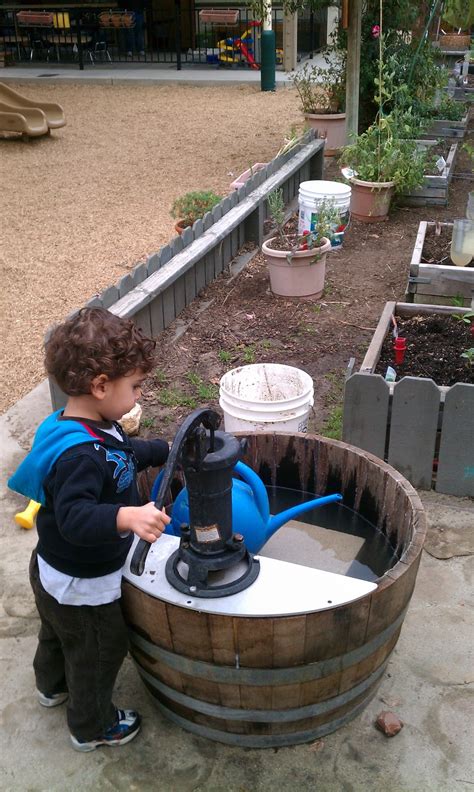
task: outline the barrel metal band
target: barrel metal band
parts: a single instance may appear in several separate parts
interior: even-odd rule
[[[283,747],[312,741],[335,731],[354,718],[363,711],[375,693],[374,689],[364,700],[348,713],[313,729],[285,734],[263,735],[246,735],[220,731],[185,719],[166,707],[154,697],[153,702],[167,718],[189,732],[199,735],[218,742],[242,747],[259,748]]]
[[[227,720],[261,722],[291,722],[327,713],[337,709],[355,699],[378,681],[382,675],[388,662],[387,657],[381,665],[366,679],[343,693],[333,697],[325,701],[292,709],[276,710],[231,708],[217,705],[194,698],[180,692],[164,684],[147,672],[137,664],[138,670],[143,679],[152,687],[173,701],[197,712],[214,717]]]
[[[214,682],[227,684],[264,686],[289,684],[313,681],[350,667],[370,656],[389,639],[402,625],[408,605],[399,615],[392,624],[371,640],[360,647],[345,654],[330,659],[287,668],[258,668],[223,666],[188,658],[157,646],[130,629],[131,642],[149,656],[161,662],[172,669],[191,676]]]

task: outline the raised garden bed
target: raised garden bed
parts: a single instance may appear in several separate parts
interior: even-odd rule
[[[467,111],[465,115],[461,120],[457,121],[446,119],[433,119],[423,135],[421,137],[425,139],[436,137],[458,138],[460,139],[464,138],[467,128],[469,116]]]
[[[403,205],[414,206],[437,205],[447,206],[448,200],[448,195],[449,185],[454,173],[454,166],[458,145],[459,144],[455,143],[450,146],[430,146],[428,150],[435,158],[434,150],[441,149],[438,153],[444,157],[446,164],[441,173],[437,169],[435,165],[433,169],[436,173],[426,174],[422,185],[408,193],[403,194],[399,196],[399,202]],[[431,143],[431,141],[426,140],[425,143]]]
[[[415,346],[407,348],[404,366],[410,374],[395,382],[387,382],[378,371],[379,362],[385,373],[387,362],[383,357],[385,344],[391,344],[393,321],[402,326],[404,321],[422,317],[414,322],[421,327],[425,317],[434,317],[454,323],[458,332],[464,331],[465,335],[459,338],[459,354],[472,345],[468,325],[460,320],[451,319],[453,312],[462,317],[468,310],[443,306],[387,302],[359,371],[348,377],[345,385],[343,427],[343,439],[386,460],[410,480],[414,486],[423,489],[435,488],[439,492],[460,496],[474,496],[474,370],[470,371],[467,359],[461,369],[464,379],[447,385],[439,384],[431,373],[427,362],[420,361]],[[452,352],[444,353],[441,343],[436,343],[431,332],[431,346],[426,359],[439,360],[443,377],[448,369],[447,362]],[[423,376],[412,376],[417,371]],[[408,368],[409,361],[413,368]]]
[[[422,221],[420,223],[411,261],[406,296],[407,302],[452,304],[453,297],[463,297],[465,307],[469,307],[474,299],[474,262],[465,267],[459,267],[453,264],[449,255],[453,227],[453,223],[438,223]]]

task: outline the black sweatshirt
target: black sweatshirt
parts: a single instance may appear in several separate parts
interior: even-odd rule
[[[88,578],[103,576],[120,569],[123,565],[133,540],[133,534],[123,537],[117,532],[117,512],[123,506],[140,506],[140,501],[136,480],[137,472],[149,466],[155,467],[164,464],[168,455],[168,444],[162,440],[146,441],[127,437],[118,424],[114,424],[123,438],[123,443],[100,429],[100,424],[95,424],[97,440],[73,446],[60,456],[44,480],[46,503],[39,511],[37,521],[39,539],[37,552],[52,567],[73,577]]]

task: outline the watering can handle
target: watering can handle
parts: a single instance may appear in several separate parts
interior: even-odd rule
[[[172,443],[155,502],[155,507],[161,511],[164,504],[166,494],[176,469],[184,442],[200,424],[211,431],[211,452],[214,445],[214,431],[218,428],[221,419],[218,413],[210,409],[198,409],[189,415],[178,430]],[[140,539],[135,548],[130,564],[130,571],[135,575],[139,576],[143,574],[145,563],[151,544],[144,539]]]

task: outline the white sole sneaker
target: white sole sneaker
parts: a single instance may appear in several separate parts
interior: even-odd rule
[[[67,700],[69,696],[68,692],[64,692],[48,696],[45,694],[38,690],[37,693],[39,702],[43,707],[50,708],[55,707],[62,704]]]
[[[140,730],[141,718],[137,712],[130,710],[117,710],[118,719],[117,724],[109,729],[104,737],[89,741],[80,741],[71,734],[70,737],[72,746],[76,751],[83,752],[90,752],[101,746],[106,746],[113,747],[127,744],[136,737]]]

